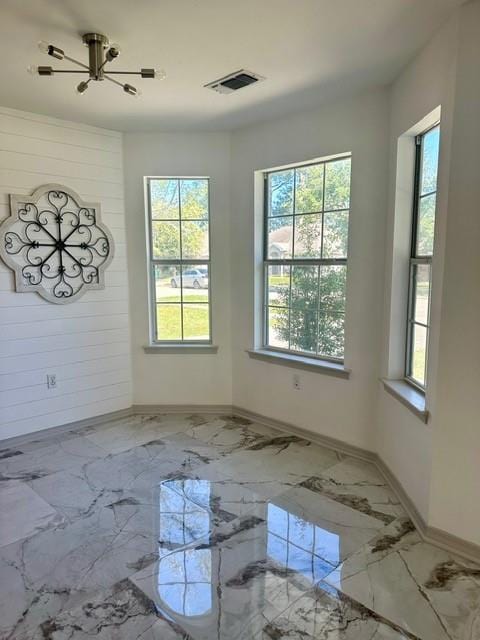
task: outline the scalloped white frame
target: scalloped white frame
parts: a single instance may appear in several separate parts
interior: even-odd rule
[[[18,194],[10,194],[10,216],[0,224],[0,256],[5,263],[14,273],[15,291],[19,293],[28,293],[35,292],[49,302],[56,304],[67,304],[79,299],[87,290],[100,290],[105,289],[104,273],[114,257],[115,246],[111,232],[101,220],[101,204],[84,201],[73,189],[57,183],[50,183],[37,187],[30,196]],[[5,251],[5,236],[8,231],[12,231],[15,224],[21,221],[18,214],[19,208],[26,204],[36,205],[41,198],[48,192],[54,190],[62,191],[70,196],[75,202],[79,208],[87,208],[95,211],[95,226],[101,229],[109,241],[109,255],[98,268],[98,281],[93,283],[83,283],[76,293],[68,297],[56,297],[40,283],[30,285],[22,274],[22,268],[26,266]]]

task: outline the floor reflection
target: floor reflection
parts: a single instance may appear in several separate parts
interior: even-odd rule
[[[325,566],[319,557],[336,567],[340,561],[340,541],[339,536],[303,519],[272,502],[267,505],[267,553],[270,558],[285,568],[299,572],[315,584],[325,576]]]
[[[195,495],[207,506],[210,496],[210,482],[206,480],[172,480],[159,484],[159,530],[158,534],[160,557],[180,546],[184,546],[208,535],[211,528],[210,515],[207,509],[192,501],[189,496],[189,492]]]
[[[159,488],[159,559],[156,577],[156,595],[159,609],[170,616],[178,616],[184,626],[187,618],[198,618],[194,623],[198,631],[199,617],[203,616],[201,626],[209,637],[210,630],[223,628],[225,624],[225,611],[235,611],[237,599],[243,599],[246,619],[255,616],[254,609],[260,610],[271,597],[273,588],[277,595],[285,590],[281,584],[284,580],[287,595],[292,578],[306,589],[319,582],[340,562],[340,540],[338,535],[295,513],[295,504],[286,506],[283,500],[260,502],[252,512],[256,517],[255,525],[247,530],[240,527],[241,519],[214,526],[212,515],[218,511],[226,497],[227,488],[223,489],[216,484],[214,492],[210,480],[182,478],[163,482]],[[245,594],[239,597],[239,589]]]
[[[163,558],[159,563],[158,580],[158,593],[162,601],[172,611],[184,616],[195,616],[204,615],[212,610],[211,551],[208,549],[191,549],[186,551],[175,552]]]
[[[172,551],[175,547],[183,547],[207,535],[210,530],[210,516],[208,510],[199,505],[208,506],[211,493],[209,480],[200,480],[183,479],[167,481],[159,486],[159,555],[161,559],[159,564],[157,588],[160,599],[170,610],[183,616],[197,616],[207,614],[212,608],[211,549],[192,549]]]

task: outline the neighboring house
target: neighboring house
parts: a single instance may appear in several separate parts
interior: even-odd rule
[[[292,226],[283,226],[269,233],[269,237],[268,254],[271,259],[282,259],[291,256],[292,244]],[[271,270],[272,275],[283,275],[284,269],[284,265],[272,265]]]

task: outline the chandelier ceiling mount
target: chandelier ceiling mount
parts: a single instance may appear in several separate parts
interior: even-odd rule
[[[137,75],[143,78],[155,79],[164,79],[166,74],[163,70],[157,71],[153,68],[143,68],[139,71],[125,71],[110,69],[107,65],[117,59],[120,54],[120,48],[118,44],[110,44],[109,39],[105,35],[98,33],[87,33],[82,36],[83,42],[88,49],[88,65],[69,56],[61,49],[48,42],[41,41],[37,44],[42,52],[58,60],[66,60],[80,67],[79,69],[55,69],[51,66],[32,66],[27,69],[32,75],[49,76],[61,73],[86,74],[89,78],[80,82],[76,88],[78,94],[83,94],[88,89],[90,82],[107,80],[119,86],[129,95],[137,96],[141,94],[140,90],[128,83],[121,82],[112,76],[117,75]]]

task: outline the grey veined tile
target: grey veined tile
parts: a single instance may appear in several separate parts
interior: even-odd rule
[[[158,439],[116,454],[104,454],[103,458],[93,460],[77,468],[32,480],[29,484],[43,498],[71,521],[88,516],[94,511],[105,506],[115,504],[127,505],[127,503],[147,506],[151,511],[157,497],[159,484],[166,480],[190,472],[194,469],[208,466],[210,451],[208,446],[182,434],[178,440]]]
[[[218,416],[212,417],[198,415],[194,415],[190,417],[191,423],[191,427],[185,432],[190,436],[202,441],[216,448],[224,455],[250,447],[280,433],[268,427],[254,424],[249,420],[232,416]]]
[[[87,640],[93,637],[99,640],[189,640],[187,635],[171,621],[159,615],[153,602],[130,581],[127,579],[113,585],[111,589],[97,591],[86,601],[71,609],[49,617],[34,628],[26,631],[21,635],[22,640]]]
[[[0,486],[7,487],[19,481],[28,481],[40,478],[62,470],[69,470],[78,469],[90,461],[105,457],[105,451],[81,436],[62,440],[42,446],[37,447],[20,455],[9,456],[0,460]]]
[[[371,463],[349,457],[324,471],[304,481],[301,485],[313,491],[337,501],[353,509],[380,520],[385,524],[389,524],[398,517],[406,515],[404,510],[395,494],[387,484],[376,467]]]
[[[327,577],[326,581],[360,603],[424,640],[477,640],[480,636],[480,566],[463,560],[422,541],[409,520],[403,517],[393,523],[349,558]]]
[[[265,626],[263,633],[263,638],[273,640],[420,640],[420,639],[355,601],[327,585],[320,584],[315,588],[303,595],[279,616]]]
[[[188,429],[190,422],[188,416],[182,414],[176,415],[134,415],[120,421],[116,421],[111,424],[102,425],[102,428],[94,428],[85,434],[86,438],[109,453],[119,453],[169,435],[182,432]]]
[[[298,484],[315,474],[320,473],[342,460],[343,455],[298,437],[276,432],[276,434],[265,438],[243,450],[237,451],[211,465],[222,473],[257,493],[266,497],[285,492],[289,488]]]
[[[88,599],[93,592],[107,588],[143,567],[156,558],[157,547],[150,536],[145,536],[116,528],[113,514],[109,509],[103,509],[87,518],[40,532],[28,538],[0,548],[0,638],[23,638],[45,620],[73,607]]]
[[[9,487],[0,492],[0,547],[30,536],[39,531],[46,528],[53,522],[58,520],[56,511],[23,482]]]

